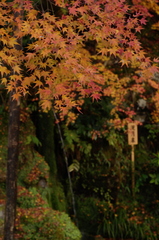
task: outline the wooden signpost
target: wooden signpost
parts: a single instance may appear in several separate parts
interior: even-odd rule
[[[131,145],[132,149],[131,154],[131,165],[132,181],[132,194],[134,198],[135,195],[135,160],[134,149],[134,145],[137,145],[138,143],[138,128],[136,123],[128,123],[128,144]]]

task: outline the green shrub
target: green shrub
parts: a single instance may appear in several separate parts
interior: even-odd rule
[[[131,202],[124,202],[119,204],[113,205],[109,200],[105,201],[100,200],[92,197],[82,198],[83,199],[78,198],[78,208],[77,215],[79,222],[79,227],[81,231],[89,235],[94,235],[98,234],[105,238],[122,239],[129,239],[129,238],[137,240],[157,240],[159,237],[159,233],[158,229],[159,225],[154,217],[152,217],[150,213],[146,212],[144,206],[137,203]]]
[[[17,215],[18,215],[16,222],[16,230],[15,239],[20,240],[47,240],[80,240],[81,238],[81,234],[77,227],[75,225],[67,214],[63,212],[56,211],[50,208],[36,207],[38,208],[33,208],[25,209],[19,208],[18,211]]]
[[[18,208],[17,210],[16,229],[15,239],[20,240],[59,240],[81,240],[81,233],[75,225],[67,214],[63,212],[56,211],[49,207],[48,203],[44,201],[44,200],[38,192],[36,188],[34,187],[27,189],[19,185],[18,190],[18,197],[17,202]]]
[[[49,207],[47,203],[38,192],[36,188],[34,187],[30,187],[32,188],[26,189],[26,188],[22,186],[18,186],[18,191],[17,206],[19,206],[19,207],[24,209],[40,207]]]
[[[25,185],[32,186],[36,186],[38,183],[41,178],[48,180],[49,178],[49,169],[48,165],[45,161],[44,159],[38,152],[34,151],[34,155],[33,156],[31,152],[28,148],[27,155],[27,161],[25,158],[26,153],[20,153],[20,165],[18,173],[18,179],[19,183],[23,183]],[[27,146],[26,149],[27,151]]]

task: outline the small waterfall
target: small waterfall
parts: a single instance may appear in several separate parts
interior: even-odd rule
[[[64,157],[66,165],[68,177],[70,190],[72,200],[72,204],[74,217],[75,222],[78,228],[77,214],[76,213],[75,198],[73,190],[72,182],[70,173],[68,169],[69,165],[68,167],[68,161],[67,154],[65,148],[64,140],[62,134],[60,126],[58,122],[58,119],[56,113],[53,111],[54,116],[56,121],[57,121],[57,125],[60,138],[61,142],[64,155]]]

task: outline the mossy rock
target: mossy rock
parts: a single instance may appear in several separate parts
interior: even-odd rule
[[[28,160],[25,160],[24,155],[25,152],[21,154],[20,155],[20,167],[18,173],[18,179],[19,183],[23,183],[29,186],[35,186],[39,184],[40,179],[46,179],[46,182],[49,178],[49,169],[48,165],[40,154],[35,151],[29,158],[29,153],[28,152],[27,159]],[[31,152],[30,154],[31,155]]]

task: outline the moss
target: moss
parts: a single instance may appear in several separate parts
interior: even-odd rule
[[[34,117],[34,121],[36,128],[36,132],[37,136],[41,143],[41,146],[38,146],[38,149],[39,153],[45,157],[45,161],[47,162],[50,168],[50,171],[51,175],[55,176],[57,174],[57,170],[55,154],[54,143],[54,119],[52,111],[48,112],[50,113],[35,113]]]
[[[16,223],[16,230],[15,239],[20,240],[28,239],[29,240],[47,240],[80,240],[81,238],[81,233],[66,213],[62,213],[58,211],[53,210],[49,208],[43,208],[39,207],[41,208],[34,208],[26,209],[24,212],[23,210],[19,208],[18,211],[18,217]]]
[[[26,160],[25,157],[25,153],[24,151],[21,155],[20,153],[20,161],[18,175],[18,182],[21,184],[28,186],[37,186],[39,181],[43,178],[46,179],[47,182],[49,178],[49,168],[43,157],[38,153],[34,151],[34,154],[33,154],[28,150],[26,155],[31,157]]]
[[[53,209],[62,211],[66,211],[66,206],[67,206],[64,192],[63,187],[58,178],[57,166],[56,161],[55,151],[54,132],[54,118],[53,113],[54,112],[50,111],[48,113],[34,112],[33,116],[33,120],[36,127],[37,136],[41,143],[41,146],[38,146],[38,150],[40,154],[44,156],[45,160],[49,166],[50,170],[49,187],[49,189],[47,189],[49,193],[49,197],[50,203]]]
[[[51,186],[52,186],[51,196],[51,200],[52,206],[55,210],[64,211],[68,210],[67,209],[66,197],[65,196],[62,184],[58,181],[57,180],[52,178]]]
[[[16,224],[16,230],[15,239],[20,240],[24,239],[33,240],[39,240],[39,239],[43,240],[47,239],[48,240],[81,240],[81,233],[66,213],[53,210],[48,205],[42,198],[38,192],[36,188],[31,188],[27,190],[27,189],[19,185],[18,190],[18,206]]]

